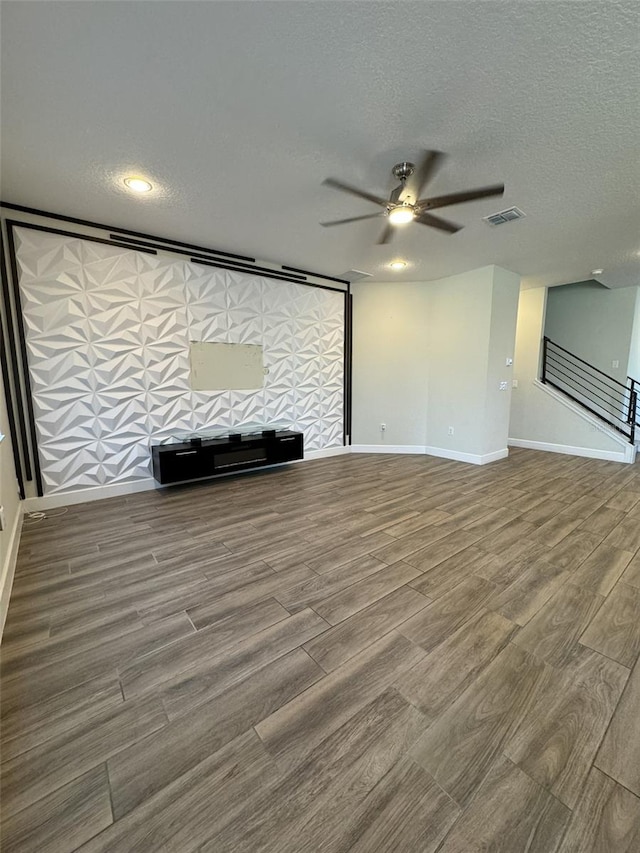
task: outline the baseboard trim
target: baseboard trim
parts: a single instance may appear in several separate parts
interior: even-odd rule
[[[302,462],[310,460],[318,459],[350,454],[352,450],[351,446],[336,446],[338,447],[325,448],[320,450],[310,451],[305,451],[305,458],[297,461]]]
[[[23,502],[25,513],[50,509],[67,506],[142,492],[156,488],[157,484],[153,478],[145,478],[144,480],[120,483],[56,493],[39,497],[26,498]]]
[[[9,541],[9,545],[5,561],[5,565],[1,567],[2,571],[0,583],[0,642],[3,634],[11,593],[17,560],[18,551],[23,520],[23,511],[22,504],[19,504],[18,510],[11,533]]]
[[[351,453],[358,453],[393,454],[416,454],[425,455],[425,446],[403,445],[351,445]]]
[[[507,457],[509,452],[506,448],[486,454],[471,454],[445,448],[427,446],[424,451],[428,455],[476,465],[484,465]]]
[[[162,487],[152,478],[147,478],[143,480],[107,485],[51,494],[41,497],[33,497],[23,500],[24,513],[48,510],[64,506],[68,506],[138,493]],[[303,460],[294,460],[295,464],[316,459],[348,454],[352,451],[350,446],[339,446],[315,451],[307,451]],[[232,471],[226,476],[233,476]]]
[[[613,442],[618,445],[624,450],[629,444],[626,437],[586,410],[556,389],[542,382],[538,379],[534,379],[533,384],[534,386],[556,400],[583,420],[591,425],[594,429],[608,437]]]
[[[508,448],[482,455],[478,454],[471,454],[445,448],[426,446],[378,445],[352,445],[351,449],[354,453],[411,454],[427,455],[478,465],[482,465],[508,457]]]
[[[442,448],[413,445],[350,445],[305,452],[305,458],[288,464],[298,464],[319,459],[356,453],[429,455],[477,465],[486,464],[508,456],[508,448],[483,455],[469,454]],[[25,513],[41,511],[143,492],[157,488],[161,488],[152,477],[143,480],[88,488],[25,499],[22,504]]]
[[[613,451],[543,442],[512,438],[508,438],[509,446],[562,454],[617,462],[629,464],[635,462],[636,450],[632,445],[628,444],[626,448],[620,451]]]

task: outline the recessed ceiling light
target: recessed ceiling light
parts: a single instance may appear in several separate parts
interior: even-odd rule
[[[407,266],[407,262],[402,260],[397,260],[390,263],[389,267],[394,270],[400,270],[406,267]]]
[[[388,215],[389,221],[394,225],[406,224],[414,219],[415,212],[413,207],[409,205],[401,204],[391,210]]]
[[[602,274],[604,270],[600,268],[599,268],[591,271],[591,274],[594,275],[598,275]]]
[[[137,177],[128,177],[124,179],[125,185],[131,190],[137,193],[145,193],[152,190],[152,184],[143,178]]]

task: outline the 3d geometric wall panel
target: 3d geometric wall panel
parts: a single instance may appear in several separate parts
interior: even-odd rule
[[[343,414],[344,294],[234,271],[205,267],[165,255],[150,255],[106,244],[20,228],[16,229],[19,276],[40,457],[45,495],[150,478],[149,442],[176,432],[217,426],[230,427],[249,422],[284,422],[305,433],[305,450],[342,446]],[[266,376],[262,390],[195,392],[189,386],[189,341],[205,341],[262,345]]]

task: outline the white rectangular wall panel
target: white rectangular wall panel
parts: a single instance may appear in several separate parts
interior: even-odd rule
[[[190,386],[192,390],[208,391],[215,390],[253,390],[262,388],[264,381],[263,349],[261,345],[247,344],[200,342],[190,342]]]
[[[204,266],[164,254],[152,255],[117,246],[17,227],[17,259],[40,458],[45,495],[150,478],[149,442],[178,431],[190,431],[214,426],[231,427],[247,422],[284,423],[304,432],[306,450],[319,450],[343,445],[344,293]],[[256,390],[197,391],[190,387],[189,345],[191,341],[247,344],[264,348],[264,385]]]

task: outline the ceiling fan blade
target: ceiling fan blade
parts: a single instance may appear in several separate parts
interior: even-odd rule
[[[323,185],[325,185],[382,206],[386,208],[387,200],[332,178],[328,178],[323,181]]]
[[[498,184],[482,188],[431,198],[421,199],[418,204],[422,210],[429,210],[464,202],[483,198],[503,195],[504,191],[504,184]]]
[[[373,218],[378,218],[385,215],[383,212],[378,213],[354,217],[346,218],[344,219],[319,223],[324,227],[330,227],[340,225],[357,221],[365,220]]]
[[[379,237],[376,243],[379,245],[388,243],[393,235],[395,229],[388,222],[384,228]]]
[[[462,227],[441,218],[432,215],[426,212],[423,212],[415,217],[414,221],[426,225],[451,233],[455,233],[460,230]]]
[[[413,174],[407,183],[406,189],[402,201],[406,200],[407,195],[412,197],[416,202],[424,188],[447,157],[444,153],[433,150],[425,150],[421,161],[417,166]]]

